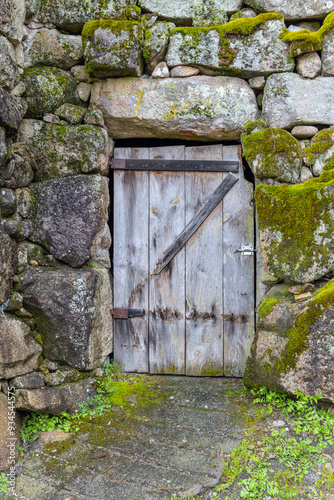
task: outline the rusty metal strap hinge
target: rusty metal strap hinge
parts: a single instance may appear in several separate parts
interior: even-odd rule
[[[126,308],[115,308],[111,310],[111,315],[112,315],[114,319],[127,319],[131,318],[144,316],[145,312],[144,309]]]

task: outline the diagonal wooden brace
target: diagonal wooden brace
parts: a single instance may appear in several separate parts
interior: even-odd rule
[[[164,253],[162,261],[157,264],[155,270],[153,271],[153,275],[159,275],[162,271],[174,257],[178,253],[197,230],[203,223],[232,187],[238,180],[238,178],[230,172],[227,176],[210,197],[199,213],[191,220],[185,228],[178,236],[175,241]]]

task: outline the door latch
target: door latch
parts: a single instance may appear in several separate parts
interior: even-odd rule
[[[257,250],[252,247],[253,246],[247,245],[246,246],[242,246],[242,248],[235,251],[235,253],[239,253],[238,252],[242,253],[242,255],[253,255],[256,251]]]

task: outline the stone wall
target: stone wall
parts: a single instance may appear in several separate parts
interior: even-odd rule
[[[297,387],[310,395],[322,392],[327,399],[334,402],[333,384],[326,383],[334,369],[332,321],[333,295],[330,281],[334,267],[334,211],[333,207],[334,173],[334,4],[325,0],[182,0],[171,2],[157,0],[111,0],[0,0],[0,384],[5,394],[9,384],[21,390],[17,402],[18,409],[57,413],[63,408],[71,409],[91,391],[90,378],[112,351],[111,292],[108,169],[115,139],[147,138],[242,142],[244,156],[255,176],[258,229],[258,292],[259,322],[245,377],[248,386],[265,384],[276,389],[293,392]],[[81,380],[77,391],[72,384]]]

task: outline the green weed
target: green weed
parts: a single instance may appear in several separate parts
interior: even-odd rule
[[[8,488],[8,485],[9,481],[4,472],[1,472],[0,475],[0,492],[6,492]]]

